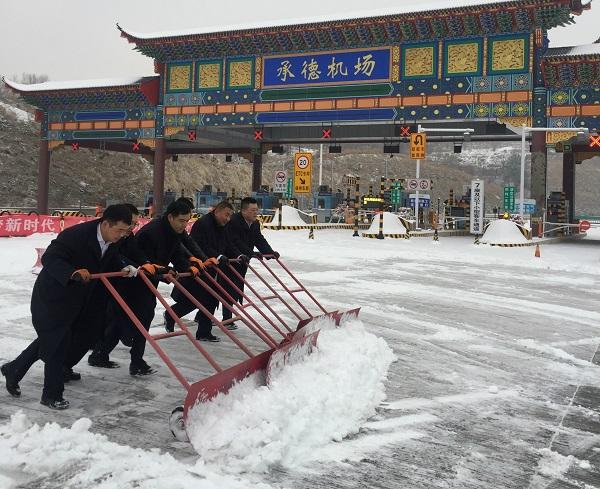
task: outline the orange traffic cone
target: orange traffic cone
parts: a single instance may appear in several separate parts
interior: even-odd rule
[[[539,244],[536,244],[535,256],[536,258],[540,258],[541,257],[540,248]]]

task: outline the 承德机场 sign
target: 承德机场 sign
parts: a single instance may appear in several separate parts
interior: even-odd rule
[[[391,68],[390,48],[374,48],[374,49],[343,51],[324,53],[312,53],[297,55],[265,57],[263,63],[263,87],[285,87],[366,82],[386,82],[390,80]]]

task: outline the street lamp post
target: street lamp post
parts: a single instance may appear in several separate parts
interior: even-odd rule
[[[519,214],[521,219],[524,219],[525,180],[526,141],[526,134],[529,132],[544,132],[548,131],[555,132],[575,132],[579,135],[583,135],[589,132],[589,128],[584,127],[580,128],[568,128],[560,127],[562,128],[539,127],[530,127],[523,125],[522,127],[521,142],[521,156],[520,179],[520,197]],[[547,198],[545,194],[544,199]]]

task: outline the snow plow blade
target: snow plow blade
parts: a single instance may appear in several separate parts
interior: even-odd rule
[[[226,394],[234,384],[243,380],[254,373],[260,371],[266,371],[269,360],[274,350],[272,349],[264,352],[254,357],[202,380],[190,385],[185,401],[184,408],[184,417],[186,417],[190,409],[199,402],[208,402],[220,393]]]

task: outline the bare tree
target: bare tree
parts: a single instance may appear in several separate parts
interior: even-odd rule
[[[20,79],[20,83],[25,84],[33,84],[42,83],[48,81],[49,79],[48,75],[44,74],[26,73],[22,73]]]

